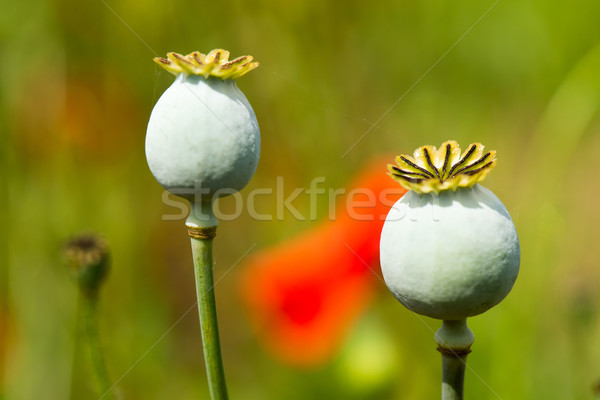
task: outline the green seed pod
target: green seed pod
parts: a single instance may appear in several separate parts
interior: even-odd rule
[[[177,77],[173,84],[164,92],[154,107],[148,124],[146,140],[146,154],[149,167],[156,180],[166,189],[174,194],[193,200],[195,196],[201,195],[208,200],[216,194],[221,195],[233,194],[246,186],[256,170],[260,153],[260,133],[255,114],[244,94],[239,90],[234,80],[258,66],[251,56],[244,56],[228,62],[229,52],[217,49],[205,55],[196,51],[185,56],[175,53],[169,53],[167,58],[155,58],[156,62]]]
[[[388,288],[401,303],[414,312],[434,318],[446,320],[459,320],[482,313],[500,302],[510,291],[518,275],[520,259],[519,241],[512,219],[501,201],[489,190],[478,184],[496,164],[495,151],[484,153],[481,144],[472,144],[462,157],[457,142],[445,142],[438,151],[435,147],[427,146],[415,150],[414,157],[398,156],[396,165],[388,167],[391,176],[411,191],[401,198],[390,210],[383,227],[380,246],[382,272]]]

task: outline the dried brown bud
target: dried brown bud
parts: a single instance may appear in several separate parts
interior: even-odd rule
[[[82,290],[89,292],[95,292],[107,275],[109,267],[109,251],[107,241],[98,235],[87,233],[77,235],[69,240],[63,245],[62,254],[71,274]]]

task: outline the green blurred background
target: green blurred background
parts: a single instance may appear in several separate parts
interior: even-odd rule
[[[478,140],[499,153],[499,165],[486,182],[511,211],[522,243],[521,273],[511,294],[501,305],[469,321],[476,338],[466,377],[466,399],[592,399],[600,376],[600,272],[598,242],[600,235],[599,186],[600,112],[600,2],[579,0],[566,4],[541,0],[485,2],[431,0],[386,2],[291,0],[197,2],[40,0],[2,3],[0,37],[2,62],[0,235],[0,399],[94,399],[95,395],[81,343],[75,337],[76,290],[59,258],[60,243],[78,231],[101,231],[110,240],[114,265],[101,297],[100,326],[109,371],[123,399],[208,399],[196,311],[192,308],[195,296],[189,245],[183,222],[161,220],[174,209],[162,203],[162,190],[149,173],[144,156],[145,127],[153,105],[173,79],[150,60],[169,51],[228,49],[232,55],[252,54],[262,65],[237,83],[253,105],[262,130],[262,155],[256,176],[245,191],[275,185],[276,176],[284,176],[286,194],[296,187],[306,187],[315,176],[325,176],[330,187],[341,187],[373,157],[411,151],[418,146],[453,139],[464,145]],[[384,287],[328,363],[309,370],[284,365],[263,350],[246,321],[234,268],[217,286],[222,343],[232,399],[429,399],[439,397],[440,359],[432,337],[440,322],[416,317],[397,303]],[[244,212],[239,219],[222,223],[216,243],[217,278],[246,254],[270,246],[314,225],[315,221],[255,221]],[[308,211],[308,199],[301,197],[294,205]],[[268,212],[276,205],[267,198],[261,211]],[[317,215],[327,216],[324,199]]]

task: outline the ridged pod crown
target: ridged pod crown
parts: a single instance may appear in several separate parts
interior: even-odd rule
[[[189,75],[199,75],[205,78],[214,77],[219,78],[224,80],[229,79],[234,80],[244,75],[259,66],[259,62],[254,62],[252,56],[247,55],[239,57],[233,60],[229,61],[230,52],[222,49],[215,49],[206,54],[195,51],[186,55],[182,55],[178,53],[172,52],[167,53],[167,58],[159,57],[154,58],[154,61],[166,70],[176,76],[182,73]]]
[[[470,144],[465,152],[461,154],[461,149],[456,141],[446,141],[438,148],[428,145],[420,147],[414,151],[413,156],[407,155],[400,155],[395,158],[396,165],[388,164],[388,174],[405,188],[421,194],[436,193],[447,190],[456,190],[463,187],[468,188],[485,179],[486,175],[497,165],[495,150],[484,152],[484,146],[479,143]]]

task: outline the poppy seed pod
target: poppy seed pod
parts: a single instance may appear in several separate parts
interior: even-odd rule
[[[196,51],[185,56],[175,53],[168,53],[168,58],[155,58],[156,62],[177,77],[173,84],[163,93],[152,111],[148,125],[146,140],[146,155],[149,167],[156,180],[168,191],[192,201],[200,195],[207,199],[234,193],[245,187],[256,170],[260,153],[260,133],[255,113],[243,93],[238,88],[234,80],[258,66],[251,56],[244,56],[228,62],[229,52],[217,49],[205,55]]]
[[[395,297],[411,311],[434,318],[445,320],[459,320],[482,313],[500,302],[510,291],[518,275],[520,259],[519,241],[512,219],[501,201],[489,190],[478,184],[496,164],[494,151],[483,153],[483,146],[477,143],[471,145],[463,155],[455,141],[443,143],[439,150],[431,146],[425,146],[416,150],[413,157],[403,155],[396,158],[397,164],[388,166],[390,175],[403,186],[411,190],[394,205],[387,216],[382,232],[380,246],[381,267],[386,284]]]

